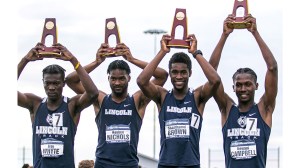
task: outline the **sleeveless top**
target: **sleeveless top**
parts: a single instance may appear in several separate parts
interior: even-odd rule
[[[110,168],[122,166],[129,167],[138,167],[139,160],[137,156],[137,147],[139,139],[139,134],[142,124],[142,120],[137,111],[135,105],[133,96],[128,96],[123,102],[119,103],[114,102],[111,95],[106,95],[101,106],[100,112],[98,114],[95,119],[98,129],[98,143],[96,151],[96,157],[95,168],[102,167],[110,167]]]
[[[267,148],[267,144],[271,133],[271,129],[263,120],[258,109],[258,107],[255,103],[248,112],[240,112],[238,108],[234,105],[232,105],[228,118],[225,124],[222,129],[223,137],[223,148],[224,150],[226,167],[229,168],[266,168]]]
[[[199,112],[195,103],[193,90],[189,89],[189,90],[183,100],[176,100],[173,94],[173,91],[169,91],[166,96],[159,114],[159,118],[161,138],[160,142],[161,146],[159,158],[159,165],[168,166],[187,166],[200,165],[200,158],[199,145],[200,135],[202,124],[202,117]]]
[[[47,100],[45,97],[39,106],[37,111],[35,117],[34,121],[32,125],[33,133],[33,139],[32,143],[33,151],[33,164],[34,168],[75,168],[74,157],[74,139],[76,132],[77,128],[69,112],[68,105],[68,98],[63,96],[63,100],[60,106],[54,111],[50,111],[47,107]]]

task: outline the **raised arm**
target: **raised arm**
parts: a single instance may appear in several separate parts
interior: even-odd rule
[[[18,74],[17,78],[19,79],[19,77],[21,74],[23,70],[27,64],[27,63],[31,61],[42,60],[43,58],[39,56],[38,51],[39,50],[44,50],[44,45],[41,43],[37,43],[37,45],[30,50],[21,60],[18,65]]]
[[[35,110],[42,99],[42,98],[39,97],[31,93],[22,93],[18,91],[18,105],[29,110],[32,115],[35,111]],[[20,76],[27,63],[31,61],[42,60],[42,57],[39,56],[38,51],[39,50],[43,50],[43,46],[44,47],[42,43],[38,43],[35,47],[30,50],[21,60],[18,65],[18,78],[17,76],[18,80]]]
[[[119,43],[116,47],[119,51],[120,53],[126,60],[142,69],[143,69],[149,64],[146,62],[133,57],[129,48],[123,43]],[[163,86],[167,80],[168,76],[168,72],[163,69],[159,67],[157,67],[154,71],[153,75],[154,79],[150,81],[156,85]]]
[[[171,37],[168,35],[163,35],[161,42],[161,48],[160,50],[154,58],[144,69],[140,74],[137,79],[137,83],[140,88],[145,95],[149,98],[154,101],[158,104],[161,104],[161,91],[164,90],[161,86],[159,86],[152,82],[150,80],[154,73],[157,68],[157,67],[165,55],[170,52],[170,47],[169,49],[166,45],[168,40],[171,40]]]
[[[222,52],[223,49],[226,41],[228,37],[233,31],[234,30],[230,28],[226,25],[229,23],[233,22],[234,18],[234,16],[230,14],[224,21],[223,24],[223,31],[220,39],[212,53],[212,54],[210,58],[209,62],[213,67],[216,71],[217,70],[220,60]]]
[[[263,58],[265,61],[267,66],[267,70],[265,78],[265,92],[261,98],[259,102],[260,106],[264,110],[260,109],[261,112],[265,112],[266,113],[262,115],[266,122],[270,125],[271,125],[271,116],[274,110],[276,102],[276,98],[278,90],[278,71],[277,62],[269,48],[262,38],[257,30],[256,19],[250,15],[246,16],[246,21],[251,23],[252,25],[247,31],[251,32],[257,42],[262,54]]]
[[[75,93],[80,94],[81,94],[85,92],[85,90],[78,75],[76,71],[75,71],[66,76],[66,82],[67,84]],[[96,60],[85,66],[84,67],[84,68],[88,74],[89,73],[91,72],[99,66],[105,59],[105,57],[101,55],[103,55],[103,53],[107,52],[108,45],[104,43],[103,43],[98,50],[96,56]]]
[[[192,54],[195,58],[199,64],[202,69],[204,73],[204,74],[208,80],[205,84],[199,87],[195,90],[195,96],[197,97],[196,102],[197,105],[199,105],[204,102],[205,103],[211,96],[212,98],[213,93],[216,89],[220,83],[221,80],[219,76],[215,70],[205,59],[201,54],[195,54],[195,53],[197,49],[197,40],[194,34],[192,34],[187,37],[191,42],[191,46],[188,50],[188,52]]]
[[[82,111],[82,110],[90,105],[97,99],[98,95],[98,90],[96,86],[86,71],[80,64],[80,63],[74,55],[65,47],[60,44],[55,44],[53,47],[57,49],[61,54],[61,57],[56,58],[67,61],[70,61],[74,67],[83,86],[85,90],[85,92],[70,99],[72,100],[69,101],[74,101],[75,103],[74,112],[77,113]]]
[[[220,62],[222,51],[224,47],[226,41],[228,37],[233,31],[233,29],[229,28],[227,25],[232,22],[234,21],[234,16],[231,14],[224,20],[223,25],[223,31],[219,41],[216,46],[210,58],[209,62],[216,71]],[[220,111],[222,115],[222,125],[224,124],[227,119],[228,114],[230,110],[231,106],[234,102],[224,91],[224,89],[222,81],[221,81],[214,95],[213,96],[215,100],[218,105]]]

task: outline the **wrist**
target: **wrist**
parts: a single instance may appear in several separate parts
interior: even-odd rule
[[[21,61],[21,62],[26,63],[30,62],[30,59],[26,58],[28,57],[26,56],[22,58]]]
[[[73,57],[69,60],[75,67],[78,62],[79,62],[76,57]]]
[[[227,32],[223,32],[222,35],[222,36],[226,38],[231,34]]]
[[[126,60],[131,63],[136,59],[132,57],[126,57]]]
[[[203,56],[203,54],[201,50],[197,50],[193,53],[192,54],[195,59],[197,55]]]

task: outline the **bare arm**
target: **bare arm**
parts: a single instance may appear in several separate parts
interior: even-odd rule
[[[37,107],[40,102],[43,99],[31,93],[22,93],[18,91],[18,105],[29,110],[31,114],[35,113]],[[38,53],[38,50],[43,50],[43,45],[40,43],[38,43],[35,47],[30,50],[21,60],[18,65],[18,80],[20,76],[27,63],[31,61],[42,60]]]
[[[30,50],[21,60],[18,65],[18,74],[17,78],[19,79],[19,77],[21,74],[23,70],[27,64],[27,63],[31,61],[42,60],[43,58],[39,56],[38,50],[44,50],[43,47],[44,47],[42,43],[37,43],[37,45]]]
[[[80,64],[76,57],[65,47],[60,44],[55,44],[53,47],[57,49],[61,53],[61,57],[56,58],[67,61],[70,61],[74,67],[83,86],[85,90],[85,92],[79,96],[72,97],[70,101],[75,101],[75,106],[73,110],[74,114],[81,112],[82,110],[90,105],[97,99],[98,95],[98,90],[96,86],[88,74],[85,70]]]
[[[80,94],[81,94],[85,92],[85,90],[78,75],[76,71],[75,71],[66,76],[66,82],[67,84],[75,93]],[[99,66],[105,59],[105,57],[101,55],[107,51],[108,45],[103,43],[99,49],[98,50],[96,56],[96,60],[85,66],[84,67],[84,68],[88,74],[89,73],[91,72]]]
[[[220,39],[211,55],[209,62],[214,68],[216,70],[217,70],[221,57],[222,51],[224,47],[226,41],[228,37],[233,31],[234,30],[230,28],[226,25],[234,20],[234,16],[230,14],[224,21],[223,24],[223,32]],[[224,92],[224,88],[222,82],[223,81],[221,81],[214,95],[213,96],[216,102],[217,103],[222,116],[222,125],[224,124],[227,119],[228,114],[230,110],[232,104],[234,103],[232,99]]]
[[[137,79],[137,83],[144,94],[152,100],[159,104],[161,103],[161,97],[162,95],[160,93],[163,88],[157,85],[150,81],[150,79],[157,68],[158,65],[166,54],[170,52],[170,50],[166,45],[167,40],[169,40],[172,38],[168,35],[163,35],[161,42],[161,48],[160,50],[154,58],[144,69],[140,74]]]
[[[133,57],[131,53],[129,48],[123,43],[121,43],[116,46],[120,53],[124,58],[125,59],[135,65],[141,68],[142,69],[143,69],[149,64],[146,62]],[[152,82],[156,85],[163,86],[167,80],[168,76],[168,72],[163,69],[159,67],[158,67],[154,70],[153,77],[154,75],[154,79],[150,81]]]
[[[260,111],[266,123],[270,126],[271,126],[272,120],[272,114],[274,110],[276,102],[276,98],[278,90],[278,71],[277,62],[269,48],[264,41],[257,30],[256,19],[250,15],[246,17],[246,21],[251,23],[252,26],[247,30],[252,33],[254,37],[257,42],[267,66],[267,70],[265,78],[265,92],[259,101]]]
[[[198,87],[195,91],[195,96],[197,97],[196,102],[197,103],[199,109],[199,105],[202,104],[204,105],[209,99],[211,97],[212,97],[214,91],[215,91],[221,80],[219,76],[215,70],[205,59],[201,54],[197,54],[195,57],[195,58],[199,64],[203,71],[205,75],[208,80],[209,81],[202,86]],[[194,34],[192,34],[187,37],[191,42],[191,46],[188,50],[189,53],[194,54],[197,49],[197,40]],[[203,112],[203,110],[200,110],[200,112]]]

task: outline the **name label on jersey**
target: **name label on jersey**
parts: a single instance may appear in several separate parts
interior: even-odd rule
[[[130,136],[131,131],[129,125],[111,125],[106,127],[106,142],[109,143],[130,143]]]
[[[238,136],[260,136],[260,129],[253,130],[249,130],[241,128],[231,128],[233,129],[228,129],[227,132],[227,137]]]
[[[167,110],[165,111],[169,112],[182,113],[191,113],[192,111],[192,107],[184,107],[180,108],[172,106],[167,106]]]
[[[130,115],[131,117],[132,113],[132,110],[121,110],[109,109],[105,109],[105,115]]]
[[[47,157],[56,158],[64,154],[63,153],[64,146],[63,142],[52,138],[48,138],[46,139],[42,139],[41,142],[41,151],[42,157]]]
[[[63,135],[67,135],[68,129],[68,127],[61,127],[45,126],[36,126],[36,134],[50,134]]]
[[[232,141],[230,146],[230,150],[231,156],[232,158],[237,160],[244,159],[250,159],[256,156],[257,156],[256,144],[255,141],[246,139],[248,140],[242,140]]]
[[[189,138],[190,132],[190,128],[189,119],[173,119],[171,120],[167,120],[165,124],[165,131],[166,137],[167,139],[172,138]]]

